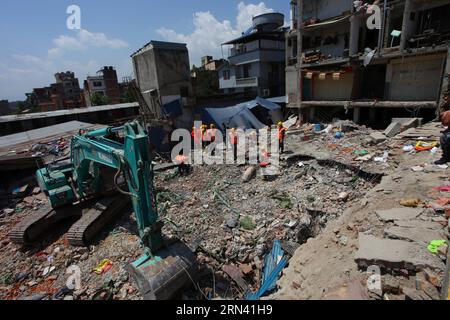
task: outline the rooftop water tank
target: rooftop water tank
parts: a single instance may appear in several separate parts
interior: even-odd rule
[[[253,27],[259,30],[260,31],[272,31],[283,26],[284,24],[284,15],[280,13],[267,13],[254,17],[253,20]]]

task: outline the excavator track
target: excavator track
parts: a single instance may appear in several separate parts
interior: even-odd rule
[[[126,209],[130,204],[129,200],[126,196],[120,195],[113,196],[104,198],[98,202],[87,211],[83,215],[70,229],[66,235],[70,245],[75,246],[85,246],[89,245],[103,228]]]
[[[70,217],[78,216],[82,216],[82,209],[77,206],[70,206],[60,209],[54,209],[48,204],[36,212],[26,217],[18,224],[13,228],[9,235],[11,241],[16,244],[21,245],[26,245],[31,244],[37,240],[59,222]]]

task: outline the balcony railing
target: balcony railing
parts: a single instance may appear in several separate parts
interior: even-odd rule
[[[236,81],[236,87],[257,87],[258,85],[258,77],[250,77],[248,78],[237,78]]]

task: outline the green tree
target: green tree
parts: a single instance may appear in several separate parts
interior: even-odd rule
[[[105,95],[97,93],[95,93],[91,95],[91,102],[93,106],[98,106],[107,105],[109,102],[109,100]]]

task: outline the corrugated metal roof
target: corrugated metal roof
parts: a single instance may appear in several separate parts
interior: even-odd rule
[[[122,104],[99,106],[91,107],[74,109],[60,110],[48,112],[33,113],[29,114],[14,115],[4,116],[0,117],[0,123],[29,120],[44,118],[55,117],[76,114],[82,114],[103,111],[108,111],[112,110],[132,108],[139,107],[139,103],[125,103],[127,104]]]
[[[0,148],[9,147],[29,142],[38,141],[42,139],[48,139],[52,137],[58,137],[71,132],[76,132],[81,129],[85,129],[90,128],[97,126],[92,124],[75,121],[64,123],[47,127],[42,128],[19,133],[11,135],[0,137]]]

